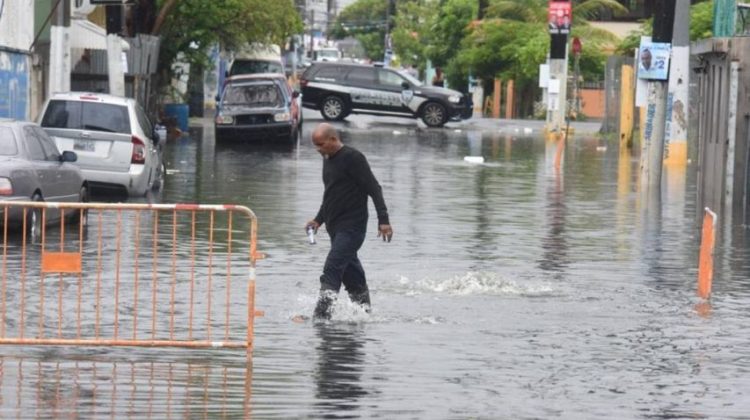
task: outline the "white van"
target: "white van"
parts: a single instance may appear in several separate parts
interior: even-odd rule
[[[284,67],[281,57],[281,49],[279,45],[269,44],[252,43],[242,48],[234,54],[234,59],[227,73],[227,77],[244,74],[271,73],[278,73],[285,74]]]
[[[342,57],[341,51],[335,47],[318,47],[313,50],[313,61],[321,61],[332,62],[339,61]]]

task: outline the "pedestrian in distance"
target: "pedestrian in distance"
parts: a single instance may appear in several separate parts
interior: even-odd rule
[[[435,70],[435,74],[432,79],[432,85],[435,86],[444,87],[444,76],[441,68],[436,66]]]
[[[324,186],[323,200],[316,217],[306,223],[305,230],[311,228],[316,232],[324,223],[331,242],[331,247],[327,256],[320,279],[320,293],[313,317],[317,320],[326,320],[331,318],[331,312],[342,284],[348,293],[351,300],[360,305],[369,313],[371,304],[365,273],[357,254],[365,239],[368,220],[368,197],[372,198],[377,213],[378,225],[378,236],[387,242],[391,241],[393,233],[381,187],[372,172],[368,162],[363,154],[355,148],[343,144],[335,128],[328,123],[320,123],[312,133],[312,142],[317,150],[324,158],[322,175]]]

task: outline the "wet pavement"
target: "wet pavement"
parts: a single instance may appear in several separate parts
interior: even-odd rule
[[[2,347],[1,417],[31,417],[196,418],[531,418],[747,418],[750,408],[750,337],[747,333],[750,299],[750,250],[747,226],[726,227],[718,243],[713,296],[708,306],[695,297],[699,232],[693,167],[680,176],[669,174],[661,202],[644,209],[637,190],[638,157],[620,157],[617,148],[593,136],[594,125],[581,125],[565,151],[561,172],[554,169],[555,144],[543,140],[540,123],[480,120],[432,130],[413,120],[353,116],[339,124],[344,142],[364,152],[384,190],[395,234],[389,245],[377,239],[373,207],[368,235],[360,254],[371,290],[374,310],[370,316],[341,296],[330,324],[292,323],[293,316],[313,312],[319,275],[330,242],[320,233],[316,245],[308,245],[303,225],[316,214],[322,194],[321,159],[309,142],[311,129],[322,120],[308,112],[299,145],[215,144],[210,123],[166,145],[168,175],[162,192],[138,201],[244,204],[257,212],[259,247],[268,256],[257,265],[257,305],[266,315],[256,321],[254,362],[248,366],[243,351],[110,348],[87,349]],[[484,164],[467,163],[465,156],[483,156]]]

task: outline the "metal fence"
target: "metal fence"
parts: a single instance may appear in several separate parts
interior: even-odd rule
[[[220,205],[142,204],[2,202],[2,264],[0,288],[0,344],[42,345],[179,347],[202,348],[213,347],[246,348],[249,356],[252,351],[254,318],[262,313],[255,311],[255,264],[260,255],[257,251],[257,219],[251,210],[243,206]]]

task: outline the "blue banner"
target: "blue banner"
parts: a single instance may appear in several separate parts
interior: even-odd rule
[[[29,77],[30,69],[28,55],[2,51],[0,51],[0,117],[22,120],[27,120],[29,116],[27,114],[30,94],[29,89]]]

